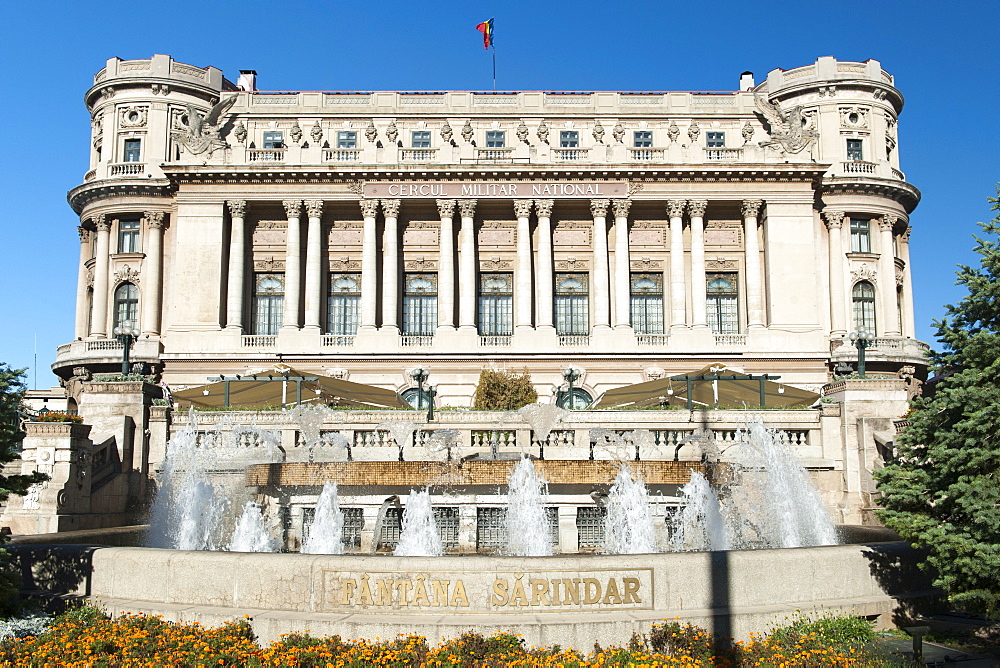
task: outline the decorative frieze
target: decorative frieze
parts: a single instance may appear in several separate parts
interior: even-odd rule
[[[283,259],[277,259],[272,256],[267,256],[269,257],[254,260],[253,266],[255,271],[264,272],[283,272],[285,268],[285,263]]]
[[[725,258],[713,258],[705,261],[706,270],[720,271],[729,270],[737,270],[739,266],[737,259]]]

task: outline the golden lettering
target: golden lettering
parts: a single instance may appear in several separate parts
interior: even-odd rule
[[[637,578],[623,578],[624,588],[623,603],[627,604],[632,603],[641,603],[641,601],[637,594],[640,587],[640,580]]]
[[[510,598],[510,605],[516,605],[525,606],[529,604],[523,585],[519,577],[515,580],[513,592]]]
[[[447,606],[448,604],[448,593],[450,582],[450,580],[432,580],[435,603],[433,604],[438,607]]]
[[[598,602],[601,597],[601,584],[597,579],[591,578],[583,578],[584,590],[584,604],[593,604]]]
[[[620,596],[616,580],[614,577],[608,579],[604,598],[602,602],[609,605],[620,604],[622,603],[622,597]]]
[[[571,579],[562,579],[565,595],[564,593],[563,605],[571,604],[578,605],[580,602],[580,593],[579,589],[581,581],[580,577]]]
[[[383,606],[392,606],[392,581],[388,580],[377,580],[376,605]]]
[[[454,593],[450,605],[460,607],[469,607],[469,603],[463,581],[457,579]]]
[[[509,599],[507,591],[508,589],[508,581],[498,579],[494,581],[493,586],[492,605],[500,607],[507,605]]]
[[[529,581],[532,592],[531,597],[531,605],[552,605],[548,595],[549,583],[545,580],[539,580],[533,579]]]
[[[425,583],[425,576],[422,574],[416,577],[416,584],[414,590],[413,604],[417,606],[429,606],[430,602]]]
[[[558,591],[560,580],[558,579],[552,579],[551,582],[552,601],[552,605],[561,605]]]
[[[405,607],[409,605],[408,594],[409,590],[413,587],[412,583],[408,580],[398,580],[393,583],[395,588],[399,593],[398,601],[400,605]]]
[[[364,574],[361,579],[361,589],[360,587],[357,603],[361,605],[373,605],[373,601],[370,587],[369,586],[369,574]]]
[[[357,585],[357,581],[354,579],[345,579],[341,578],[340,580],[342,588],[341,591],[341,605],[349,605],[353,596],[353,592]]]

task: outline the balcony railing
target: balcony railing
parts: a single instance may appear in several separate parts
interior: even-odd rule
[[[508,335],[485,335],[480,337],[480,346],[485,347],[508,347],[512,345],[512,336]]]
[[[437,149],[431,148],[409,149],[400,149],[400,158],[402,161],[417,162],[429,162],[434,160]]]
[[[742,148],[705,148],[705,159],[709,161],[738,161],[742,159]]]
[[[400,335],[400,347],[429,347],[433,345],[433,335]]]
[[[242,335],[242,342],[244,348],[271,348],[276,346],[277,339],[277,335]]]
[[[746,335],[744,334],[715,334],[715,341],[717,346],[729,346],[733,347],[740,346],[745,346],[747,342]]]
[[[588,149],[578,148],[554,148],[552,150],[554,159],[557,161],[582,161],[587,159],[589,151]]]
[[[560,346],[590,346],[590,335],[560,335],[558,338]]]
[[[843,171],[850,174],[876,174],[877,166],[875,163],[865,161],[855,160],[842,163]]]
[[[110,172],[111,176],[138,176],[145,173],[145,164],[137,162],[128,162],[124,163],[110,164]]]
[[[667,344],[668,339],[668,335],[664,334],[636,334],[637,344],[640,346],[662,346]]]
[[[905,181],[905,174],[901,171],[895,168],[891,168],[891,171],[894,177],[900,180]]]
[[[326,347],[348,347],[354,345],[355,335],[339,335],[325,334],[321,336],[321,346]]]
[[[662,161],[664,157],[664,149],[648,148],[630,148],[629,151],[630,158],[632,161],[639,162]]]
[[[85,174],[84,178],[84,182],[88,182],[93,181],[96,177],[96,170],[90,170]]]
[[[357,162],[360,158],[361,151],[356,149],[323,149],[322,157],[324,162]]]
[[[477,161],[486,162],[512,162],[514,148],[485,148],[476,150],[476,157]]]
[[[123,350],[123,344],[116,339],[104,339],[100,340],[86,341],[85,349],[87,352],[98,351],[119,350]]]
[[[248,162],[261,162],[280,163],[284,162],[285,149],[247,149],[247,156]]]

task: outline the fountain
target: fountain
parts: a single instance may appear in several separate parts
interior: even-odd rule
[[[394,551],[394,556],[442,556],[443,548],[433,513],[429,490],[425,489],[417,492],[411,491],[403,513],[401,530],[398,544]]]
[[[559,422],[569,415],[569,411],[554,405],[533,403],[516,410],[521,418],[530,425],[536,440],[540,445],[544,445],[547,441],[551,432]]]
[[[228,546],[227,550],[233,552],[276,552],[276,541],[271,538],[266,528],[261,509],[256,503],[249,501],[244,506],[243,512],[237,523]]]
[[[506,539],[504,554],[515,556],[547,556],[553,553],[548,522],[543,501],[547,493],[545,482],[540,480],[530,459],[524,455],[514,467],[509,477],[507,507],[505,523]]]
[[[314,518],[309,530],[310,531],[299,552],[307,554],[342,554],[344,549],[343,542],[343,534],[344,516],[339,506],[337,483],[325,482],[316,505]]]
[[[658,552],[656,532],[650,511],[647,488],[640,478],[633,480],[627,466],[623,464],[609,493],[606,506],[607,510],[604,552],[611,554],[633,554]]]
[[[699,471],[692,471],[690,480],[679,491],[681,502],[680,508],[673,517],[670,524],[671,528],[670,547],[671,551],[714,551],[731,549],[727,528],[719,501],[706,478]]]
[[[410,447],[413,435],[418,426],[414,423],[409,421],[385,421],[377,425],[377,430],[383,430],[388,431],[399,450],[399,461],[403,461],[405,448]]]

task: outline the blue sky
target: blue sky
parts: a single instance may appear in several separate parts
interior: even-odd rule
[[[2,293],[3,311],[11,320],[0,337],[0,361],[31,368],[37,336],[37,385],[43,388],[57,381],[49,370],[57,345],[72,340],[78,252],[77,218],[66,203],[65,193],[80,182],[88,167],[89,116],[81,98],[108,57],[143,58],[162,52],[189,64],[220,67],[232,81],[241,69],[257,69],[259,88],[291,90],[483,90],[491,88],[491,62],[474,25],[495,16],[499,89],[600,90],[734,90],[742,70],[755,71],[759,83],[770,69],[798,67],[827,54],[842,60],[877,59],[893,75],[907,102],[899,123],[900,163],[909,181],[921,189],[924,199],[911,218],[914,229],[911,248],[918,338],[934,343],[931,321],[964,294],[954,283],[956,263],[979,263],[972,250],[977,221],[992,218],[986,199],[1000,178],[1000,52],[994,35],[1000,2],[891,2],[876,0],[855,3],[785,2],[593,2],[589,0],[542,2],[226,2],[11,2],[4,7],[8,29],[0,46],[3,81],[0,240],[9,288]]]

